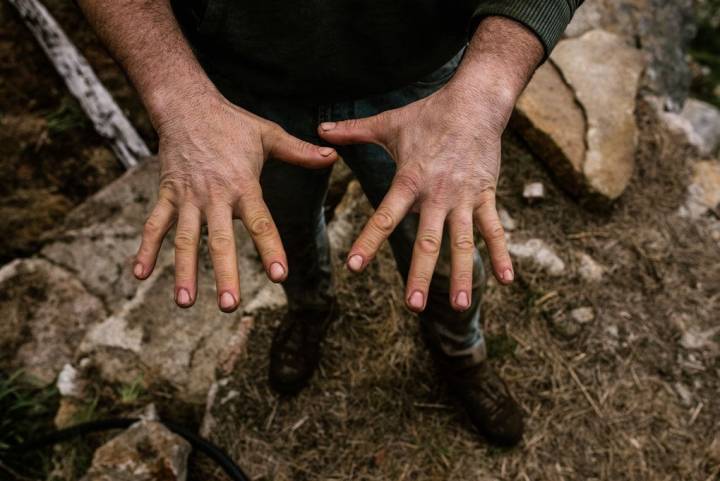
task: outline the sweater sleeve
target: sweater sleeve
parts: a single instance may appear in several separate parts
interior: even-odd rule
[[[476,26],[482,18],[489,16],[504,16],[520,22],[533,31],[540,39],[543,44],[546,58],[555,46],[571,19],[576,9],[582,4],[583,0],[485,0],[480,2],[475,11],[473,22]]]

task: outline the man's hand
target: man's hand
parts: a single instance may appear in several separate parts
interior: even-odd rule
[[[401,108],[385,112],[373,117],[319,125],[319,131],[324,139],[335,144],[372,143],[382,146],[396,161],[397,171],[390,189],[350,250],[347,262],[349,268],[357,272],[364,269],[386,239],[409,211],[416,210],[421,215],[406,287],[406,304],[417,313],[425,308],[430,283],[439,253],[444,226],[448,228],[451,245],[451,273],[450,302],[456,310],[466,310],[471,303],[474,242],[473,225],[478,227],[487,245],[495,275],[504,285],[513,281],[514,274],[495,204],[495,193],[500,166],[501,138],[516,99],[542,56],[542,46],[534,34],[512,20],[490,17],[480,24],[461,66],[452,80],[435,94]]]
[[[194,100],[191,105],[184,104],[184,110],[164,112],[164,119],[156,123],[160,141],[161,180],[158,200],[144,227],[141,245],[135,261],[134,274],[139,279],[146,279],[152,271],[163,239],[172,225],[177,221],[175,236],[175,300],[180,307],[190,307],[196,301],[197,255],[201,224],[206,221],[208,228],[208,244],[215,272],[219,307],[226,312],[236,309],[241,298],[232,218],[241,219],[251,235],[270,279],[275,282],[283,281],[288,273],[287,259],[276,227],[262,196],[259,179],[264,161],[268,156],[306,167],[314,168],[330,166],[337,158],[335,150],[328,147],[319,147],[300,140],[288,134],[277,125],[231,104],[218,95],[212,94]]]

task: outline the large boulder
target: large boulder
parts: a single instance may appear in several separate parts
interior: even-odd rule
[[[575,14],[565,33],[569,37],[576,37],[595,29],[603,29],[618,35],[627,46],[636,47],[648,53],[649,63],[641,82],[643,88],[651,93],[665,97],[667,101],[666,107],[674,111],[679,111],[688,93],[691,77],[690,69],[686,60],[686,56],[689,44],[695,34],[695,14],[692,0],[585,0]]]
[[[191,447],[187,441],[170,431],[159,422],[148,420],[141,420],[96,450],[90,468],[81,481],[185,481],[187,477],[187,462]]]
[[[628,183],[633,172],[637,130],[634,114],[639,79],[644,67],[644,56],[639,50],[627,46],[619,36],[602,30],[592,30],[579,37],[563,40],[557,46],[548,62],[539,68],[518,102],[513,124],[536,154],[545,161],[567,190],[574,194],[588,194],[606,201],[612,201],[621,195]]]

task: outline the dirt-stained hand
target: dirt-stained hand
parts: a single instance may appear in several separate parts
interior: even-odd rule
[[[141,245],[137,253],[133,273],[139,279],[145,279],[152,273],[162,241],[173,224],[177,222],[175,237],[175,301],[181,307],[191,307],[197,299],[197,253],[202,223],[207,223],[209,249],[215,273],[218,305],[225,312],[235,311],[240,301],[240,287],[233,227],[233,218],[240,218],[251,235],[270,279],[275,282],[282,282],[288,274],[287,260],[278,231],[263,199],[259,179],[264,162],[269,156],[291,163],[311,168],[327,167],[337,160],[337,154],[333,148],[316,146],[293,137],[277,125],[241,109],[218,95],[192,103],[195,107],[172,113],[159,127],[161,174],[158,200],[144,227]]]
[[[474,90],[453,87],[449,84],[432,95],[401,108],[384,112],[373,117],[321,124],[318,131],[324,139],[334,144],[373,143],[381,146],[395,159],[397,170],[390,189],[348,253],[347,265],[352,271],[361,272],[375,256],[380,246],[410,210],[420,212],[420,220],[406,287],[406,305],[417,312],[424,310],[428,296],[428,290],[440,249],[444,226],[448,227],[451,246],[451,276],[450,303],[458,311],[466,310],[471,304],[474,243],[473,226],[477,225],[487,245],[496,278],[504,284],[512,282],[514,273],[495,203],[495,194],[500,164],[500,138],[513,105]]]

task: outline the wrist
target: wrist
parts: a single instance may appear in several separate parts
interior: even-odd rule
[[[474,34],[458,70],[446,87],[453,95],[459,97],[465,102],[489,105],[504,127],[512,112],[514,105],[544,54],[544,48],[536,35],[520,23],[504,17],[487,17],[479,25]]]
[[[189,117],[196,118],[203,118],[202,110],[220,105],[226,101],[217,89],[209,81],[207,85],[187,85],[183,86],[173,85],[164,86],[154,89],[149,89],[143,99],[153,126],[158,132],[168,123]]]

